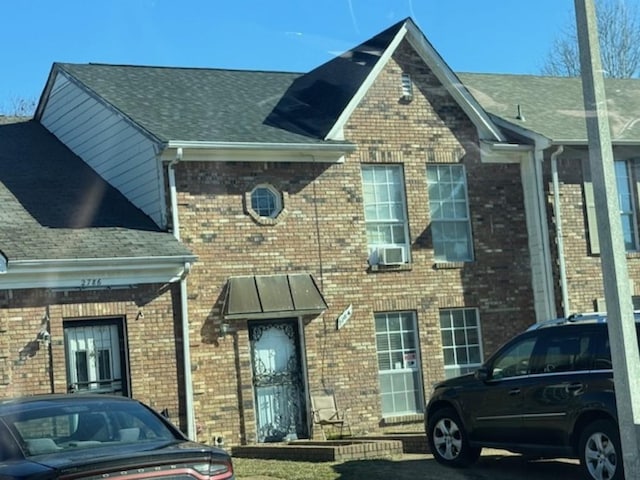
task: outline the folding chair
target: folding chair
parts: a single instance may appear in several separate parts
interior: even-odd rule
[[[345,429],[350,437],[352,434],[350,424],[348,423],[346,410],[342,410],[337,408],[335,397],[333,394],[319,393],[311,393],[313,420],[314,425],[318,425],[321,429],[324,440],[327,440],[327,435],[325,431],[325,426],[339,431],[339,438],[343,438]]]

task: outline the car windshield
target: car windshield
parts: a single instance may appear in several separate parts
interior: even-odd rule
[[[24,411],[4,418],[4,420],[20,441],[27,456],[46,454],[78,449],[102,447],[108,445],[175,440],[175,435],[162,421],[151,412],[137,403],[123,402],[92,402],[73,405],[57,406]]]

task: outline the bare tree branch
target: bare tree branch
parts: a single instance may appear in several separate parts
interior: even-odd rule
[[[11,98],[8,105],[0,105],[0,115],[4,115],[20,117],[25,117],[32,116],[34,112],[37,105],[37,100],[34,98],[21,98],[15,97]]]
[[[628,78],[636,76],[640,73],[640,22],[636,4],[629,4],[629,0],[596,0],[596,7],[602,64],[605,71],[605,76],[615,78]],[[556,39],[541,68],[541,73],[552,76],[580,76],[580,67],[576,27],[574,22],[569,28]]]

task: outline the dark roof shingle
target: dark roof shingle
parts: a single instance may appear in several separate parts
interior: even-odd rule
[[[0,250],[9,260],[135,257],[191,256],[190,252],[170,234],[160,230],[152,220],[127,200],[121,193],[111,186],[36,121],[28,120],[0,125],[0,218]]]
[[[462,73],[457,76],[488,113],[548,138],[556,143],[569,142],[586,142],[587,137],[581,80],[578,78],[523,75],[470,73]],[[640,125],[638,121],[640,109],[640,79],[605,79],[605,85],[612,140],[622,142],[640,142]],[[518,104],[524,120],[517,119]]]

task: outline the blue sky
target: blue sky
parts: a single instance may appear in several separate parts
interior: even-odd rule
[[[1,8],[3,47],[0,51],[0,111],[10,109],[17,99],[31,99],[39,97],[53,62],[135,64],[306,72],[367,39],[403,18],[412,17],[451,68],[458,72],[538,73],[547,53],[558,34],[574,20],[574,0],[170,0],[27,0],[2,2]]]

